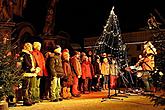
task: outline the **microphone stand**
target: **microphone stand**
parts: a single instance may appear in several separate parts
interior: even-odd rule
[[[123,97],[128,98],[128,96],[126,95],[121,95],[117,94],[119,93],[120,93],[120,89],[118,87],[118,83],[116,82],[118,82],[117,78],[115,79],[116,83],[115,85],[116,87],[114,89],[115,93],[111,95],[111,89],[113,88],[110,88],[110,81],[111,83],[110,78],[113,76],[109,75],[109,79],[108,88],[108,96],[106,98],[102,98],[102,101],[100,102],[103,102],[107,100],[108,99],[112,99],[121,100],[122,102],[123,98],[117,98],[119,97]],[[113,75],[117,77],[116,69],[117,71],[118,69],[119,75],[119,77],[121,77],[124,84],[127,89],[127,84],[125,83],[130,83],[128,81],[123,74],[123,73],[120,72],[118,68],[116,68],[116,65],[115,68],[115,75]],[[118,91],[118,93],[117,93],[117,89]]]

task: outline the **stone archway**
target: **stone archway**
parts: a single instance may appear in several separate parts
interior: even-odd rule
[[[24,43],[28,41],[34,36],[35,36],[36,32],[34,28],[30,23],[25,22],[21,22],[17,24],[16,25],[11,36],[12,42],[12,43],[14,47],[13,50],[14,48],[14,53],[19,53],[19,52],[22,48]]]

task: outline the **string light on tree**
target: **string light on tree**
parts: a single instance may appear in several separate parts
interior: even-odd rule
[[[97,53],[104,53],[104,52],[112,54],[117,59],[118,59],[120,68],[124,68],[127,64],[128,65],[125,59],[126,58],[126,54],[125,50],[126,46],[125,45],[122,41],[120,28],[119,26],[119,22],[117,16],[114,11],[114,6],[113,6],[111,11],[110,12],[109,18],[107,19],[106,24],[104,27],[102,35],[99,37],[95,45],[98,47],[96,50]]]

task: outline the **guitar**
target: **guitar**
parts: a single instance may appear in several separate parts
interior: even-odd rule
[[[126,67],[125,70],[132,73],[136,73],[137,77],[140,77],[138,78],[142,77],[143,73],[142,67],[140,66],[128,66],[130,67]]]

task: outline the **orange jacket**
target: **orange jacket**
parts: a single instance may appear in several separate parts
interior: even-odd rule
[[[78,76],[81,76],[82,74],[81,66],[80,62],[78,58],[75,57],[77,56],[73,56],[71,59],[71,64],[74,70],[73,73]]]

